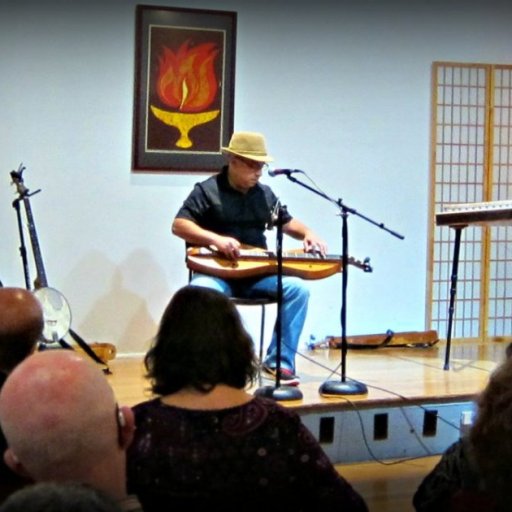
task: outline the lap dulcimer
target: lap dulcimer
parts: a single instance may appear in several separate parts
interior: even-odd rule
[[[187,251],[186,264],[190,270],[227,279],[235,279],[262,276],[276,274],[278,270],[277,255],[272,251],[251,247],[243,247],[240,251],[240,256],[235,260],[229,259],[212,248],[204,247],[189,247]],[[317,253],[306,253],[301,248],[289,251],[283,251],[282,270],[283,274],[312,280],[325,278],[342,271],[342,257],[338,255],[327,255],[323,257]],[[372,272],[372,268],[369,263],[369,257],[362,262],[350,257],[348,263],[367,272]]]

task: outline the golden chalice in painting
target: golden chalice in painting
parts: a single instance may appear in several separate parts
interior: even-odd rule
[[[180,132],[180,137],[176,143],[177,147],[186,149],[192,147],[192,142],[189,136],[190,130],[196,126],[209,122],[216,118],[219,114],[220,110],[206,111],[208,112],[191,113],[173,112],[160,109],[154,106],[150,106],[151,110],[156,117],[167,125],[176,127]]]

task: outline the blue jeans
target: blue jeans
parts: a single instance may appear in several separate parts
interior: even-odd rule
[[[309,290],[305,285],[302,279],[291,276],[282,276],[281,333],[281,368],[288,369],[295,373],[295,356],[306,317],[309,298]],[[235,296],[242,298],[277,297],[277,276],[273,275],[261,278],[226,280],[216,277],[198,273],[194,273],[190,285],[201,286],[217,290],[231,297]],[[272,339],[263,362],[267,366],[275,368],[277,360],[277,333],[274,325]]]

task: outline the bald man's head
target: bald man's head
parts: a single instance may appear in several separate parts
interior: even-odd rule
[[[44,319],[41,305],[33,293],[22,288],[6,287],[0,289],[0,371],[8,373],[21,361],[33,351],[42,332],[44,324]]]
[[[74,351],[63,349],[54,349],[35,353],[28,357],[13,370],[5,382],[0,394],[0,423],[9,447],[31,477],[38,481],[50,478],[61,480],[67,477],[85,481],[88,474],[106,457],[115,457],[126,448],[119,444],[119,421],[116,401],[112,388],[100,368]]]

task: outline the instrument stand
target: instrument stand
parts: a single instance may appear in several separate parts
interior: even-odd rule
[[[24,198],[32,196],[41,191],[39,189],[32,193],[28,193],[28,191],[21,193],[19,197],[13,201],[12,205],[16,212],[18,231],[19,232],[20,244],[19,250],[22,261],[26,289],[30,291],[31,290],[29,269],[26,246],[21,215],[20,203]],[[39,340],[38,350],[42,351],[48,349],[55,342],[48,343],[42,336],[40,342]],[[62,348],[70,349],[73,348],[62,339],[56,341],[58,341]]]
[[[54,346],[54,342],[48,342],[44,339],[43,339],[39,342],[37,350],[40,351],[49,350],[47,349],[59,348]],[[73,350],[72,346],[67,343],[62,337],[61,339],[57,340],[61,348]]]
[[[323,396],[327,397],[347,395],[362,395],[368,392],[366,385],[360,382],[352,380],[347,380],[346,373],[346,358],[348,347],[346,332],[347,304],[348,264],[348,214],[350,213],[360,217],[372,224],[386,231],[392,235],[400,239],[405,237],[389,229],[382,223],[378,223],[343,204],[341,199],[335,200],[331,198],[324,193],[302,182],[291,175],[291,173],[286,173],[287,178],[291,181],[298,184],[307,189],[335,204],[340,208],[340,215],[342,219],[342,293],[341,297],[342,301],[340,314],[341,332],[341,381],[327,381],[322,384],[319,389],[319,393]]]
[[[463,225],[454,225],[455,235],[454,252],[453,256],[452,267],[450,293],[449,312],[448,319],[446,341],[447,342],[445,355],[444,370],[449,370],[450,365],[449,364],[451,344],[454,309],[458,275],[458,267],[460,250],[461,236],[462,229],[466,226]]]
[[[69,333],[73,339],[89,357],[95,361],[95,362],[104,366],[103,371],[106,374],[110,374],[112,373],[107,363],[100,358],[92,349],[83,338],[78,335],[74,330],[70,328]]]
[[[21,216],[20,205],[20,201],[24,198],[21,196],[13,201],[12,205],[16,212],[18,231],[19,232],[20,244],[19,250],[22,261],[23,268],[24,272],[25,286],[28,291],[30,288],[30,280],[28,263],[26,246],[24,237],[23,226]],[[29,195],[33,195],[41,190],[37,190],[37,191]]]
[[[19,251],[22,261],[26,289],[30,291],[31,290],[29,269],[26,245],[24,235],[23,225],[21,216],[20,203],[23,200],[36,194],[42,190],[39,189],[32,193],[28,193],[28,191],[23,192],[13,201],[12,205],[16,212],[17,223],[20,241]],[[42,351],[53,347],[49,346],[55,343],[53,341],[49,342],[41,336],[38,346],[38,350]],[[67,349],[73,349],[63,338],[57,340],[61,347]]]
[[[97,363],[103,366],[103,372],[106,374],[112,374],[112,373],[106,362],[102,360],[82,338],[74,331],[70,327],[69,333],[74,340],[81,349],[92,359]],[[39,342],[38,350],[41,351],[56,348],[53,346],[54,342],[48,342],[45,340]],[[65,349],[74,350],[73,346],[68,343],[63,337],[57,340],[60,346]]]
[[[19,251],[23,267],[25,284],[25,288],[30,291],[31,290],[30,279],[30,274],[25,240],[21,213],[20,202],[26,198],[30,197],[42,191],[39,189],[29,194],[28,190],[19,191],[19,197],[13,201],[12,205],[16,212],[17,223],[20,242]],[[41,351],[48,349],[55,341],[49,342],[42,336],[38,344],[38,350]],[[70,349],[73,348],[62,339],[59,339],[58,342],[62,348]]]
[[[25,168],[21,163],[17,172],[12,170],[11,177],[16,185],[19,196],[13,201],[12,205],[16,212],[20,243],[19,250],[23,265],[25,284],[27,290],[32,291],[27,254],[26,246],[20,208],[20,202],[24,201],[27,217],[27,222],[30,228],[34,231],[31,236],[36,237],[33,222],[32,214],[28,199],[42,190],[39,189],[31,193],[23,184],[22,174]],[[85,353],[89,356],[97,363],[103,366],[103,372],[107,374],[111,373],[107,363],[103,361],[81,337],[69,327],[68,332]],[[66,334],[60,335],[54,332],[52,337],[55,339],[49,340],[42,335],[37,348],[42,351],[53,348],[51,345],[58,342],[62,348],[73,350],[73,347],[63,339]],[[35,289],[33,292],[39,301],[37,294],[40,289],[35,283]],[[44,282],[41,288],[50,290]],[[37,266],[37,258],[34,251],[34,256],[36,260],[36,268]],[[42,267],[42,259],[39,254],[40,263]],[[63,298],[67,306],[67,301]],[[38,276],[37,282],[41,276]],[[32,240],[33,245],[35,240]],[[45,276],[44,281],[47,281]],[[39,253],[39,247],[37,249]]]
[[[277,228],[276,241],[277,263],[277,312],[275,325],[276,335],[276,371],[275,386],[264,386],[258,389],[253,393],[257,396],[261,396],[279,401],[298,400],[304,398],[299,388],[295,386],[281,385],[280,382],[282,336],[282,243],[283,236],[282,227],[283,209],[287,207],[279,205],[277,211]]]

